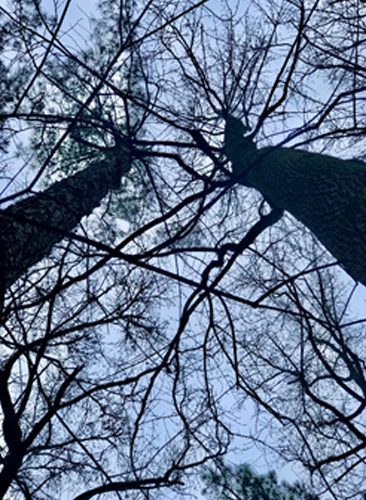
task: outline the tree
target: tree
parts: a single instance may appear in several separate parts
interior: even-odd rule
[[[66,1],[63,12],[46,13],[40,4],[20,0],[3,9],[4,47],[12,58],[5,69],[14,89],[2,109],[3,133],[9,146],[2,168],[10,182],[4,184],[1,239],[3,292],[0,401],[3,417],[1,495],[21,494],[26,498],[54,498],[62,493],[85,499],[104,493],[152,499],[156,489],[169,488],[177,498],[188,485],[184,478],[205,463],[225,454],[233,437],[274,448],[285,460],[296,460],[309,469],[318,489],[342,498],[362,490],[365,442],[363,423],[365,382],[363,320],[352,316],[352,299],[357,286],[341,274],[336,262],[302,225],[276,208],[278,201],[252,172],[250,181],[267,199],[247,189],[224,139],[225,114],[243,120],[260,152],[272,146],[275,155],[315,155],[319,162],[329,154],[347,160],[347,147],[361,159],[363,102],[362,95],[363,15],[356,0],[351,2],[349,18],[342,5],[316,1],[252,2],[242,12],[226,1],[212,10],[208,2],[100,2],[100,20],[92,20],[92,35],[80,40],[78,28],[63,27],[71,4]],[[350,30],[356,24],[359,36],[344,66],[338,52],[324,64],[337,32],[337,46],[347,50]],[[255,411],[257,433],[251,433],[249,418],[233,426],[227,406],[233,399],[237,416],[248,403]],[[317,231],[293,209],[294,215]],[[313,90],[324,84],[318,96]]]
[[[230,115],[226,121],[225,134],[225,150],[228,157],[232,162],[235,175],[237,175],[241,184],[258,189],[269,203],[282,210],[286,209],[300,221],[305,224],[340,262],[355,280],[366,285],[365,222],[366,218],[363,209],[365,203],[366,164],[360,161],[344,160],[325,155],[288,148],[267,147],[257,151],[250,139],[242,137],[243,127]]]
[[[208,469],[202,477],[207,486],[202,493],[209,494],[208,498],[219,500],[253,500],[257,499],[270,500],[318,500],[319,497],[307,491],[304,485],[298,482],[292,485],[283,480],[280,484],[274,471],[262,475],[256,474],[249,465],[245,464],[233,467],[221,463],[217,470]]]
[[[5,289],[14,283],[25,271],[48,255],[55,244],[66,236],[81,221],[82,217],[89,215],[100,203],[110,190],[118,188],[122,175],[127,173],[131,166],[131,154],[128,147],[123,145],[106,152],[104,161],[97,161],[87,168],[53,185],[45,191],[14,204],[2,212],[1,242],[0,246],[3,256],[1,274],[1,280]]]

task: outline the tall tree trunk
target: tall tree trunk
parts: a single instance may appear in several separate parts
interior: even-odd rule
[[[9,385],[10,367],[5,367],[0,373],[0,405],[2,412],[2,428],[3,434],[2,438],[8,448],[8,452],[2,458],[2,468],[0,472],[0,498],[3,498],[11,483],[16,477],[23,460],[25,449],[22,442],[22,435],[19,423],[9,389]]]
[[[126,147],[115,147],[108,152],[103,160],[93,162],[89,167],[53,185],[41,193],[29,197],[15,204],[0,212],[0,275],[2,291],[9,287],[27,270],[47,255],[55,244],[61,240],[67,232],[71,230],[79,223],[83,216],[88,215],[97,206],[110,190],[118,188],[122,175],[128,172],[131,166],[131,156]]]
[[[256,151],[255,144],[243,136],[237,119],[228,120],[225,133],[225,148],[226,154],[233,164],[233,170],[241,184],[257,189],[273,204],[287,211],[308,227],[353,278],[366,286],[366,164],[360,161],[344,160],[325,155],[287,148],[264,148]]]

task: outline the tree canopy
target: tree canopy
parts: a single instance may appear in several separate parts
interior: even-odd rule
[[[364,490],[366,440],[364,427],[366,387],[364,321],[359,305],[364,283],[364,238],[365,62],[366,6],[359,0],[334,2],[330,0],[181,0],[100,0],[84,8],[75,0],[52,3],[16,0],[0,5],[0,175],[1,327],[0,378],[0,497],[41,499],[109,497],[138,499],[194,495],[202,469],[220,461],[232,448],[262,450],[270,461],[294,462],[317,494],[349,499]]]

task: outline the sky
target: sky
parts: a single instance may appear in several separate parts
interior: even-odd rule
[[[73,32],[73,37],[66,35],[66,39],[71,46],[73,43],[82,44],[85,38],[85,34],[89,32],[89,26],[86,20],[87,15],[95,12],[96,0],[72,0],[70,8],[64,24],[64,31],[66,32],[71,28]],[[268,470],[268,463],[266,458],[261,450],[253,448],[251,451],[243,454],[233,452],[229,454],[229,459],[236,463],[246,462],[250,462],[260,474]],[[361,316],[365,315],[366,309],[366,288],[359,284],[354,297],[352,306],[356,314]],[[279,475],[281,479],[285,479],[289,481],[296,479],[296,475],[291,464],[279,469]],[[248,409],[243,410],[243,419],[250,419],[252,415],[252,409]],[[47,8],[52,8],[54,3],[50,0],[46,0],[41,3]],[[218,3],[216,0],[210,0],[209,4],[211,8],[215,8]],[[0,0],[0,5],[6,5],[5,0]],[[204,498],[198,493],[196,499]],[[62,500],[67,500],[66,497]]]

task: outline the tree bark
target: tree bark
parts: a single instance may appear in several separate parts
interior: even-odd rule
[[[225,149],[227,157],[232,161],[234,174],[238,176],[238,182],[259,191],[269,202],[282,209],[287,211],[308,227],[353,278],[366,286],[366,164],[360,161],[344,160],[325,155],[287,148],[269,147],[257,150],[249,140],[241,137],[239,128],[235,132],[235,127],[229,129],[227,124],[225,138]]]
[[[20,201],[0,212],[0,250],[1,254],[0,273],[2,291],[6,290],[32,266],[44,258],[56,243],[63,239],[66,233],[73,229],[83,217],[90,214],[94,208],[98,206],[110,189],[118,189],[122,175],[128,172],[131,166],[131,155],[127,147],[116,146],[106,153],[103,160],[93,162],[90,166],[74,175],[54,184],[44,191]]]

